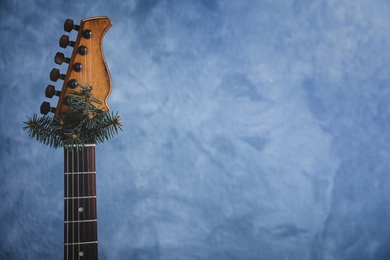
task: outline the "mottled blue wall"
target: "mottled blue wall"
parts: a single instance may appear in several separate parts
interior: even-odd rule
[[[330,0],[266,0],[252,1],[172,0],[52,1],[44,0],[20,1],[2,0],[0,6],[0,194],[0,259],[62,259],[63,244],[63,152],[46,147],[29,138],[22,128],[25,115],[38,114],[52,67],[66,71],[66,66],[53,64],[53,56],[59,50],[58,39],[63,34],[62,25],[65,19],[72,18],[77,22],[86,17],[108,15],[114,24],[104,38],[104,52],[113,80],[113,91],[109,100],[111,108],[122,116],[123,132],[110,142],[97,146],[97,175],[100,259],[163,260],[184,259],[237,260],[262,259],[322,260],[390,259],[390,30],[390,2],[385,0],[334,1]]]

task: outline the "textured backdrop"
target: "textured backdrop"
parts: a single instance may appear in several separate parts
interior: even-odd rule
[[[114,24],[104,38],[104,52],[113,80],[113,91],[109,100],[112,111],[120,111],[124,130],[114,139],[97,147],[97,180],[100,259],[161,260],[181,260],[204,259],[214,260],[345,259],[390,259],[390,29],[390,2],[386,0],[260,0],[256,1],[236,0],[127,0],[95,1],[2,0],[0,4],[0,227],[0,259],[62,259],[63,246],[63,151],[46,147],[29,138],[22,128],[25,118],[39,111],[51,69],[55,67],[65,71],[67,67],[54,64],[53,55],[60,50],[58,43],[64,20],[70,17],[77,22],[86,17],[108,15]]]

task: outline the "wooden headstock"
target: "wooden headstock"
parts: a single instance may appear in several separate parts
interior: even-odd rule
[[[61,74],[58,68],[54,68],[50,73],[50,80],[55,82],[59,79],[64,80],[61,91],[56,91],[52,85],[48,86],[45,91],[46,97],[52,98],[55,94],[60,97],[56,108],[52,108],[48,102],[43,102],[41,106],[41,113],[46,115],[49,111],[58,114],[65,113],[68,109],[66,102],[66,97],[71,96],[70,91],[79,89],[79,84],[84,86],[89,85],[93,88],[92,96],[102,102],[99,108],[108,112],[109,108],[107,101],[112,89],[112,83],[110,74],[103,54],[102,45],[103,37],[112,24],[111,20],[105,16],[99,16],[81,20],[80,25],[74,25],[72,20],[67,19],[64,24],[64,30],[68,32],[76,29],[78,33],[76,41],[70,41],[68,36],[64,35],[60,38],[59,43],[60,47],[65,48],[69,46],[74,48],[70,58],[65,57],[63,53],[57,52],[54,58],[55,63],[60,65],[65,62],[69,64],[66,74]]]

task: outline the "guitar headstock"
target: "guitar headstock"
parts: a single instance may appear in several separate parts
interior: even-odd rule
[[[70,96],[72,96],[71,91],[80,89],[79,85],[85,86],[88,85],[93,87],[92,96],[102,103],[99,108],[107,112],[109,108],[107,101],[112,89],[111,77],[102,50],[102,43],[104,35],[112,25],[111,20],[105,16],[99,16],[81,20],[80,25],[75,25],[71,19],[67,19],[64,24],[64,29],[67,33],[73,30],[78,30],[76,41],[71,41],[67,35],[62,35],[59,41],[60,47],[65,48],[69,46],[74,48],[70,58],[65,57],[63,53],[59,52],[55,55],[54,60],[56,64],[68,63],[67,74],[62,74],[58,68],[53,68],[50,74],[50,80],[56,82],[60,79],[64,81],[61,91],[56,91],[53,85],[48,85],[45,92],[46,97],[51,98],[55,95],[59,97],[58,103],[56,108],[50,106],[49,102],[43,102],[41,106],[41,113],[46,115],[50,112],[57,114],[65,113],[68,109],[66,99]]]

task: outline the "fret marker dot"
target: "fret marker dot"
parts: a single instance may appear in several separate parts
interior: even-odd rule
[[[82,250],[80,253],[79,251],[79,256],[81,256],[81,258],[84,254],[84,252]]]
[[[77,210],[80,212],[83,212],[84,209],[81,207]]]

